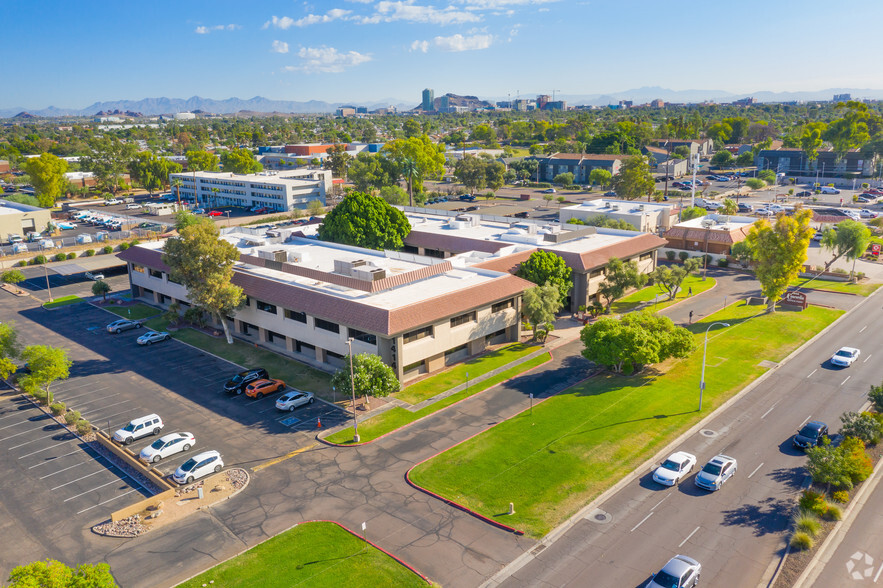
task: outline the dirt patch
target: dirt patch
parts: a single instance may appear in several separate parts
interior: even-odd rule
[[[29,295],[28,292],[14,285],[10,284],[2,283],[4,284],[0,284],[0,289],[8,292],[16,296],[23,297]]]

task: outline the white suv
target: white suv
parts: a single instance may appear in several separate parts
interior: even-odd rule
[[[155,414],[151,414],[146,416],[134,419],[124,427],[116,431],[113,435],[114,440],[127,446],[135,440],[150,435],[158,435],[164,426],[161,418]]]
[[[179,467],[172,476],[175,481],[180,484],[187,484],[192,483],[195,479],[203,477],[214,472],[220,472],[224,466],[220,453],[214,450],[210,450],[194,456]]]
[[[821,188],[821,193],[824,194],[840,194],[841,192],[840,190],[833,187],[828,186],[824,186],[822,187]]]

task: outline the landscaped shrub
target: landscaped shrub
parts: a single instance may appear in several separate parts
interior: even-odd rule
[[[65,421],[67,425],[73,425],[80,420],[81,416],[79,411],[73,410],[74,411],[67,412],[64,416]]]
[[[95,254],[95,250],[93,249],[89,249],[84,252],[84,256],[89,257],[94,256]]]
[[[102,252],[105,254],[108,254],[113,253],[113,249],[114,250],[113,246],[107,245],[102,248]]]
[[[127,250],[130,246],[130,244],[126,242],[122,242],[124,243],[120,243],[119,248],[122,252],[123,251]]]
[[[689,257],[689,253],[685,251],[682,251],[678,252],[678,257],[682,262],[687,260]]]
[[[81,419],[76,422],[76,430],[79,435],[85,435],[91,432],[91,425],[86,419]]]
[[[811,490],[805,490],[802,495],[799,501],[799,509],[805,512],[810,512],[821,517],[827,510],[828,506],[822,494]]]
[[[856,484],[867,479],[873,471],[873,464],[865,449],[865,445],[863,441],[857,438],[851,437],[846,437],[839,448],[846,457],[846,467],[853,484]]]
[[[843,513],[841,508],[835,505],[829,505],[823,517],[827,520],[832,521],[840,521],[843,517]]]
[[[33,263],[38,265],[47,263],[48,261],[47,257],[41,254],[39,255],[38,255],[33,259]]]
[[[835,502],[842,503],[847,503],[849,500],[849,493],[846,491],[836,491],[832,493],[832,498]]]
[[[814,539],[808,534],[804,532],[796,532],[792,537],[790,544],[793,549],[798,550],[808,550],[812,548],[814,544]]]
[[[841,415],[840,419],[842,423],[841,432],[844,436],[860,439],[867,445],[874,445],[878,443],[883,435],[883,425],[874,414],[868,412],[858,413],[849,411]]]
[[[67,259],[67,255],[64,253],[58,252],[54,257],[56,261],[63,261]]]
[[[71,252],[67,254],[66,258],[69,259],[74,259],[77,257],[77,253],[75,252]]]
[[[871,385],[869,390],[868,397],[877,413],[883,413],[883,383],[879,386]]]
[[[717,263],[718,266],[723,268],[727,268],[729,264],[729,262],[728,258],[720,258]]]
[[[55,402],[50,405],[50,410],[54,416],[60,416],[66,412],[66,407],[65,403],[61,402]]]
[[[676,252],[672,250],[669,250],[665,252],[667,259],[670,261],[674,261],[676,257]]]
[[[140,244],[140,241],[137,239],[133,239],[129,244],[130,247],[133,247]]]
[[[821,529],[821,523],[817,516],[811,512],[805,511],[798,511],[793,520],[796,532],[803,532],[814,538],[817,537]]]
[[[28,265],[28,261],[24,259],[23,259],[18,262],[18,264],[19,266],[24,267]]]
[[[846,269],[842,268],[836,268],[832,270],[832,273],[843,275],[847,275],[849,273]]]

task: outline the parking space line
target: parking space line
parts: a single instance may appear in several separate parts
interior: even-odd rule
[[[81,480],[103,472],[108,471],[105,469],[101,469],[85,476],[81,477],[50,489],[51,492],[57,489],[74,483]]]
[[[96,389],[91,389],[83,393],[70,396],[64,396],[64,400],[67,404],[72,400],[86,396],[90,396],[98,392],[108,388],[104,388]]]
[[[45,436],[8,448],[8,451],[10,451],[31,443],[43,440],[44,439],[55,436],[59,433],[57,431],[49,435]],[[60,427],[59,431],[64,431],[63,435],[64,434],[73,434],[64,427]]]
[[[67,441],[61,442],[57,444],[50,445],[50,446],[24,455],[17,458],[18,459],[22,459],[38,453],[52,449],[64,444],[75,441],[79,438],[75,437]]]
[[[122,482],[118,478],[109,482],[93,488],[91,489],[63,500],[63,502],[67,502],[74,499],[94,491],[112,484]]]
[[[127,399],[119,402],[114,403],[94,409],[91,409],[87,411],[81,411],[81,414],[91,413],[97,411],[103,410],[111,407],[116,406],[127,403],[132,401]]]
[[[318,446],[318,443],[314,443],[310,445],[300,448],[280,457],[273,459],[267,461],[254,467],[252,470],[256,472],[291,458],[299,454],[312,449]]]
[[[21,435],[33,432],[35,429],[31,428],[27,430],[7,437],[0,438],[0,441],[3,441],[14,438]]]
[[[79,448],[66,454],[60,455],[62,456],[51,457],[45,461],[34,465],[29,467],[28,469],[32,469],[44,465],[51,463],[55,460],[83,451]]]
[[[135,489],[133,489],[120,495],[114,497],[82,510],[77,512],[76,514],[81,514],[99,506],[101,506],[108,503],[123,497],[127,495],[138,491]]]
[[[20,416],[22,415],[22,411],[14,410],[16,411],[11,411],[10,410],[11,414],[4,416],[0,416],[0,420],[13,417]]]
[[[22,424],[29,423],[33,423],[48,419],[48,415],[42,414],[35,420],[27,419],[24,421],[19,421],[19,422],[4,426],[5,427],[0,427],[0,431],[1,430]]]
[[[38,479],[42,479],[50,477],[54,475],[74,468],[85,464],[90,462],[88,461],[83,461],[68,467],[43,476]],[[45,463],[51,463],[50,461]],[[37,465],[43,465],[42,463]]]
[[[73,386],[66,388],[59,387],[56,391],[56,395],[60,393],[65,393],[77,389],[87,386],[89,386],[93,383],[87,381],[79,384],[80,385]]]
[[[101,417],[101,420],[108,420],[114,417],[119,415],[128,413],[132,411],[132,409],[127,409],[127,410],[116,413],[112,415],[109,415],[105,417]],[[87,411],[87,413],[91,412],[92,411]],[[139,407],[135,407],[136,409]],[[99,410],[101,409],[97,409],[95,410]]]
[[[100,398],[95,398],[81,403],[77,403],[78,407],[80,407],[92,404],[96,402],[101,402],[120,394],[120,392],[119,392],[105,396],[101,396]]]

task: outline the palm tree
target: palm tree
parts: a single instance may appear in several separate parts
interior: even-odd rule
[[[176,190],[177,199],[179,210],[181,205],[180,190],[182,183],[180,179],[176,179],[172,182],[172,185]]]
[[[217,194],[221,191],[217,188],[211,188],[213,205],[212,203],[211,207],[217,206]]]
[[[404,158],[401,163],[401,167],[402,175],[408,179],[409,203],[410,208],[414,206],[412,187],[414,177],[418,175],[419,171],[416,161],[412,158]]]

